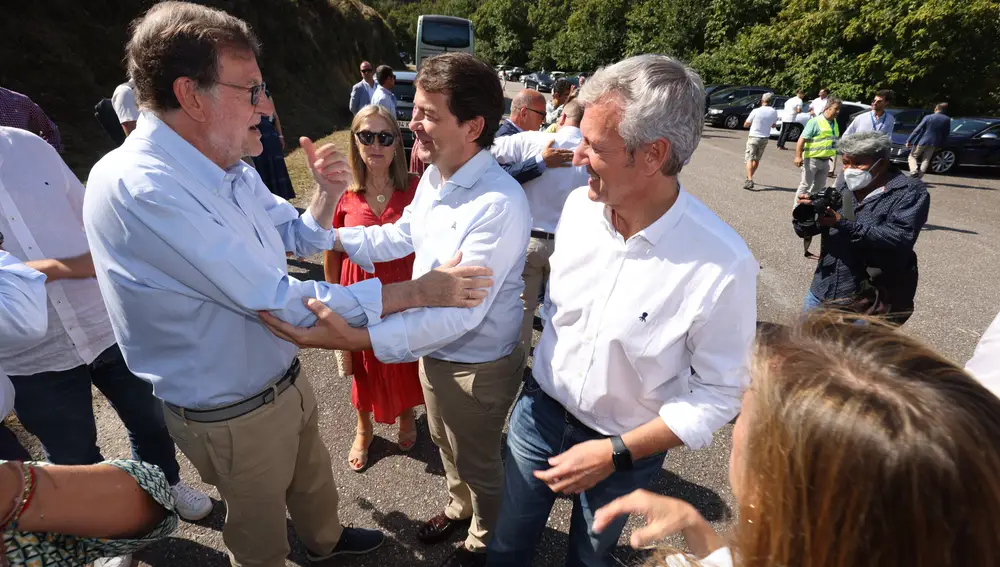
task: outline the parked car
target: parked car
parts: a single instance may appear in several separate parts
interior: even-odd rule
[[[753,95],[759,96],[768,92],[774,92],[773,89],[759,86],[728,86],[716,90],[709,95],[709,106],[728,103]]]
[[[710,106],[705,116],[705,122],[713,126],[731,129],[742,129],[752,110],[760,106],[762,102],[762,94],[753,94],[727,103],[717,104]],[[779,109],[789,98],[785,96],[775,96],[772,100],[772,106]]]
[[[525,87],[534,89],[540,92],[552,92],[553,79],[547,74],[541,72],[537,72],[529,75],[523,79]]]
[[[519,81],[521,77],[525,72],[525,68],[514,66],[516,67],[509,68],[503,71],[503,75],[506,80],[511,81]]]
[[[947,174],[959,166],[981,166],[1000,167],[1000,117],[963,117],[951,119],[951,132],[944,145],[933,157],[930,166],[931,171],[938,174]],[[909,133],[895,131],[892,137],[891,161],[898,163],[906,163],[911,150],[905,146]]]
[[[838,115],[837,121],[840,132],[844,132],[850,124],[853,117],[860,113],[870,110],[870,104],[855,102],[843,101],[841,111]],[[808,121],[812,117],[808,110],[808,102],[803,104],[803,111],[796,116],[795,121],[788,135],[787,140],[791,142],[797,142]],[[784,121],[782,117],[783,111],[783,104],[775,107],[779,109],[779,119],[770,133],[771,137],[777,137]]]
[[[395,84],[392,90],[397,99],[396,110],[396,117],[398,125],[401,131],[404,147],[408,157],[414,143],[415,137],[409,127],[409,123],[412,118],[415,89],[414,82],[416,73],[411,71],[394,71],[396,79]]]

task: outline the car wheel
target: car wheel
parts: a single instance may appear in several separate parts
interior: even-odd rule
[[[798,124],[795,124],[790,126],[789,132],[787,137],[787,141],[797,142],[803,130],[802,126]]]
[[[957,156],[954,151],[946,149],[936,153],[932,160],[930,167],[933,172],[937,174],[944,174],[949,172],[954,169],[957,164]]]
[[[739,128],[740,124],[739,121],[739,117],[736,115],[730,115],[725,119],[724,124],[726,128],[735,130]]]

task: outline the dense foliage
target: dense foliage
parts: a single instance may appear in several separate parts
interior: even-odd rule
[[[706,82],[766,84],[783,93],[802,87],[811,93],[825,85],[847,100],[867,100],[875,89],[890,88],[897,92],[899,103],[926,106],[943,99],[951,102],[953,114],[1000,113],[1000,0],[485,0],[479,3],[466,0],[369,0],[395,31],[401,50],[413,52],[417,15],[437,13],[471,18],[477,30],[477,54],[490,62],[548,69],[589,71],[628,55],[651,52],[666,53],[687,61],[701,72]]]

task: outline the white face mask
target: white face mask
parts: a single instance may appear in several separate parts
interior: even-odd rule
[[[873,176],[870,172],[882,160],[880,159],[867,170],[863,170],[854,168],[845,168],[843,171],[844,179],[847,187],[850,191],[855,192],[866,188],[873,182]]]

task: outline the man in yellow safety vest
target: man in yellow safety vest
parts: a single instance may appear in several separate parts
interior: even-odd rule
[[[802,168],[802,178],[796,193],[796,203],[801,196],[812,195],[822,192],[825,187],[827,176],[831,166],[831,160],[836,156],[836,143],[840,136],[840,130],[836,120],[841,108],[841,100],[835,96],[829,96],[826,100],[827,104],[822,113],[810,119],[799,138],[796,148],[795,165]],[[810,258],[816,257],[809,252],[811,237],[803,238],[805,257]]]

